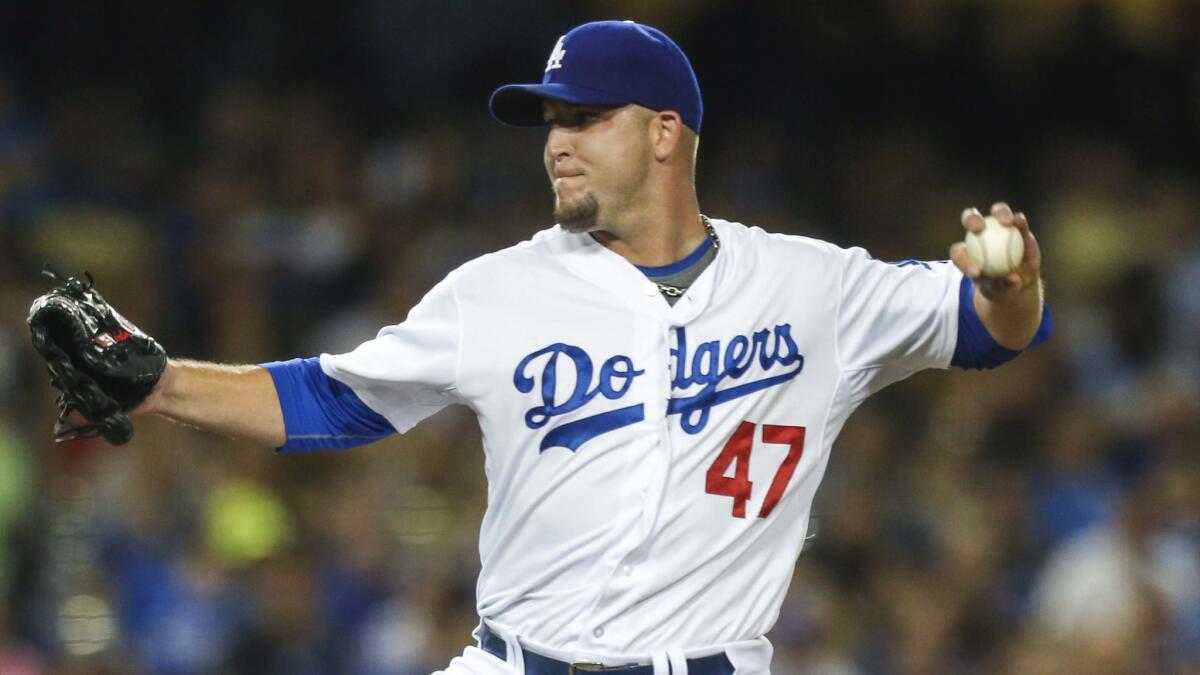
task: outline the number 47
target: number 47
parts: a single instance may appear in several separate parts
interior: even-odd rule
[[[745,518],[746,502],[750,499],[753,484],[749,479],[749,463],[757,424],[743,420],[708,470],[706,476],[706,493],[733,498],[732,517]],[[805,435],[805,427],[768,425],[764,424],[762,428],[762,439],[764,443],[789,445],[789,452],[777,471],[758,515],[759,518],[766,518],[777,505],[790,481],[802,455]],[[736,464],[732,478],[725,475],[731,464]]]

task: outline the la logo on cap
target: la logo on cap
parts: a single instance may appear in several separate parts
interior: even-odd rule
[[[565,35],[559,38],[549,58],[544,72],[548,72],[553,69],[562,68],[562,60],[565,55],[565,51],[563,47],[564,43]]]

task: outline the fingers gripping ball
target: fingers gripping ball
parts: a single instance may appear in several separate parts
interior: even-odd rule
[[[101,436],[114,445],[125,443],[132,437],[133,428],[127,414],[152,392],[167,363],[166,353],[158,343],[125,319],[93,289],[94,281],[85,271],[86,281],[72,277],[64,280],[47,270],[46,274],[60,284],[33,302],[28,320],[33,346],[44,359],[51,384],[61,392],[56,402],[61,411],[55,427],[55,437],[59,442],[82,436]],[[72,412],[78,412],[88,424],[74,425],[68,420]]]
[[[992,216],[984,217],[985,227],[980,233],[968,232],[965,241],[968,255],[981,270],[984,276],[993,277],[1002,277],[1017,269],[1024,255],[1024,241],[1021,231],[1016,227],[1005,226]]]

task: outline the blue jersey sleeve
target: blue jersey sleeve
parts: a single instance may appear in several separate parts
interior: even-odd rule
[[[1024,350],[1010,350],[997,343],[987,330],[976,312],[973,301],[975,286],[971,280],[964,276],[960,284],[959,303],[958,336],[955,349],[950,365],[966,369],[991,369],[1003,364],[1019,355]],[[1049,338],[1053,328],[1053,320],[1048,305],[1044,304],[1040,325],[1033,339],[1027,349],[1037,346]]]
[[[260,364],[272,376],[283,412],[287,441],[278,452],[298,452],[323,449],[339,449],[367,444],[395,433],[395,428],[381,415],[370,408],[345,384],[327,376],[321,369],[318,357]]]

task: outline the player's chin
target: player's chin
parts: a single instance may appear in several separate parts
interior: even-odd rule
[[[567,199],[560,197],[556,199],[554,212],[555,220],[563,229],[573,233],[582,233],[594,230],[597,225],[598,203],[593,194],[587,193]]]

